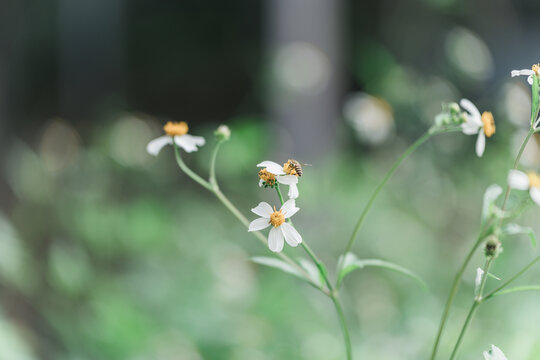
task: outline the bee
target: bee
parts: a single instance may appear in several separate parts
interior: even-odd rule
[[[311,164],[302,164],[296,160],[292,159],[289,159],[284,165],[283,170],[289,175],[291,175],[302,176],[303,172],[302,167],[302,165],[307,166],[311,166]]]

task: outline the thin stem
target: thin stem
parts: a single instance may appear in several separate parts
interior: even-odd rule
[[[218,186],[215,171],[217,155],[219,151],[221,145],[225,140],[221,139],[223,140],[219,140],[214,148],[211,158],[210,165],[210,171],[209,182],[216,187]]]
[[[483,238],[482,235],[484,234],[480,234],[477,240],[474,245],[470,250],[468,254],[463,263],[456,274],[446,303],[443,312],[439,326],[437,334],[430,358],[431,360],[435,359],[438,349],[439,345],[450,311],[452,305],[460,284],[461,278],[475,252],[481,243]]]
[[[183,171],[190,177],[195,181],[208,190],[213,192],[214,191],[214,187],[208,182],[202,178],[188,167],[181,158],[179,149],[175,142],[173,140],[173,144],[175,153],[176,160],[178,165],[181,169]]]
[[[329,295],[332,300],[338,314],[344,338],[346,352],[346,356],[347,360],[352,360],[352,348],[351,343],[350,336],[346,320],[339,300],[335,294]]]
[[[537,262],[540,260],[540,256],[534,259],[522,269],[511,278],[489,293],[485,296],[484,296],[482,300],[487,300],[494,296],[495,295],[500,291],[509,285],[518,278],[522,275],[529,269]]]
[[[431,129],[413,143],[394,163],[390,169],[386,174],[375,190],[372,194],[364,208],[356,224],[349,240],[345,249],[344,254],[347,254],[351,250],[360,228],[364,221],[370,209],[378,195],[382,189],[403,161],[412,153],[432,136],[434,133]]]
[[[449,360],[453,360],[457,354],[462,341],[469,326],[473,318],[477,308],[482,301],[482,296],[485,285],[487,280],[490,267],[494,259],[493,257],[489,257],[486,261],[484,268],[484,272],[478,293],[473,303],[467,316],[458,338],[451,355]]]
[[[306,252],[310,257],[314,263],[315,263],[329,290],[331,292],[333,291],[333,287],[330,281],[325,267],[321,260],[317,256],[311,249],[307,243],[304,240],[301,245]],[[276,182],[274,186],[278,195],[281,204],[284,205],[284,199],[281,192],[279,188],[279,184]],[[292,221],[289,217],[288,222],[293,225]]]

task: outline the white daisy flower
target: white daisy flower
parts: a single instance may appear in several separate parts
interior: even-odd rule
[[[499,348],[494,345],[491,345],[491,349],[489,351],[485,351],[483,352],[484,358],[486,360],[508,360],[504,354]]]
[[[508,183],[511,188],[518,190],[529,190],[530,195],[532,199],[536,204],[540,205],[540,177],[537,173],[533,172],[525,173],[518,170],[510,170],[508,177]]]
[[[286,222],[286,220],[295,214],[300,209],[296,207],[294,199],[290,199],[285,202],[279,210],[271,207],[268,203],[264,202],[259,203],[259,205],[251,210],[252,212],[261,217],[253,221],[249,224],[248,232],[263,230],[271,225],[273,226],[270,231],[268,237],[268,245],[270,250],[274,252],[278,252],[282,251],[285,240],[290,246],[295,247],[302,242],[302,237],[292,225]]]
[[[273,187],[276,181],[281,184],[287,185],[289,186],[288,197],[291,199],[298,199],[299,193],[297,185],[299,176],[301,176],[301,170],[298,172],[297,162],[294,160],[288,160],[283,166],[271,161],[263,161],[256,166],[266,168],[259,172],[259,186],[264,186],[262,185]]]
[[[476,145],[476,153],[478,157],[482,157],[485,149],[486,137],[492,137],[496,129],[492,113],[486,111],[481,114],[475,105],[467,99],[462,99],[460,102],[461,107],[467,111],[465,122],[461,124],[462,132],[467,135],[478,135]]]
[[[540,64],[534,64],[531,69],[513,70],[511,71],[511,75],[512,77],[521,76],[528,76],[527,79],[528,82],[531,86],[533,83],[533,75],[535,74],[540,77]]]
[[[173,140],[180,147],[189,153],[199,150],[197,146],[203,146],[205,143],[205,138],[198,136],[194,136],[187,134],[188,130],[188,126],[186,122],[174,122],[168,121],[163,128],[166,134],[166,135],[157,138],[149,142],[147,146],[147,152],[156,157],[164,146],[173,144]]]

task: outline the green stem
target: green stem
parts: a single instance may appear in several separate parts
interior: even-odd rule
[[[438,350],[439,345],[450,311],[453,302],[458,290],[462,276],[474,254],[477,249],[481,243],[483,238],[482,235],[484,234],[480,234],[476,242],[467,255],[463,263],[456,274],[447,300],[439,326],[437,334],[430,358],[432,360],[434,360]]]
[[[304,241],[300,244],[306,252],[310,257],[317,267],[327,286],[330,292],[333,292],[333,287],[328,277],[327,273],[326,268],[322,262],[317,256],[311,249],[307,243]],[[281,192],[279,188],[279,184],[276,182],[274,186],[278,195],[281,205],[285,204],[284,203],[284,199]],[[293,225],[292,221],[289,217],[288,222]]]
[[[217,187],[217,182],[215,170],[216,164],[217,155],[219,151],[221,145],[225,140],[221,139],[223,140],[219,140],[214,148],[211,158],[210,167],[210,173],[209,180],[210,184],[211,184]]]
[[[500,291],[509,285],[521,276],[537,262],[540,261],[540,256],[534,259],[522,269],[511,278],[489,293],[485,296],[484,295],[483,300],[487,300],[494,296]]]
[[[484,268],[484,272],[478,293],[470,309],[460,333],[449,360],[453,360],[457,354],[460,346],[467,330],[475,314],[477,308],[482,301],[482,296],[485,285],[487,280],[490,267],[494,259],[493,257],[489,257],[486,261]]]
[[[213,192],[214,191],[214,187],[208,182],[202,178],[197,174],[190,169],[184,162],[181,157],[179,149],[175,142],[173,140],[173,144],[175,153],[176,160],[178,165],[181,169],[183,171],[190,177],[195,181],[208,190]]]
[[[344,338],[346,352],[346,356],[347,360],[352,360],[352,348],[351,343],[350,336],[346,320],[339,300],[335,294],[332,294],[330,297],[332,300],[338,314]]]
[[[419,147],[429,139],[435,132],[431,129],[413,143],[394,163],[390,169],[386,174],[375,190],[372,194],[362,212],[356,224],[349,240],[345,249],[344,254],[347,254],[351,250],[360,228],[364,221],[369,211],[375,200],[380,192],[397,169],[404,160]]]

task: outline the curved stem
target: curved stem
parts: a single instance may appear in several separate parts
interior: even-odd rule
[[[470,309],[460,333],[449,360],[453,360],[457,354],[462,341],[467,330],[473,318],[477,308],[482,302],[482,296],[485,285],[487,280],[490,267],[494,259],[493,257],[489,257],[486,261],[484,268],[484,272],[479,289],[478,293]]]
[[[346,320],[339,300],[335,294],[332,294],[330,297],[332,300],[338,314],[344,338],[346,352],[346,356],[347,360],[352,360],[352,349],[349,332]]]
[[[483,238],[481,233],[476,242],[470,250],[465,259],[463,263],[456,274],[446,303],[443,312],[435,341],[430,358],[431,360],[435,359],[436,353],[437,355],[438,348],[450,311],[452,305],[460,284],[462,276],[469,263],[478,247],[481,243]]]
[[[215,172],[215,168],[217,156],[218,153],[221,145],[225,140],[219,140],[214,148],[211,158],[210,165],[210,173],[209,180],[210,184],[211,184],[217,187],[217,181]]]
[[[214,187],[208,182],[202,178],[188,167],[181,158],[179,149],[175,142],[173,140],[173,145],[175,153],[176,160],[178,165],[181,169],[183,171],[190,177],[195,181],[208,190],[213,192],[214,191]]]
[[[369,199],[362,212],[354,228],[345,250],[343,254],[347,254],[351,249],[357,236],[358,232],[375,200],[382,189],[403,161],[413,152],[430,138],[435,132],[431,129],[413,143],[394,163],[390,169],[376,188]]]
[[[317,267],[327,286],[331,293],[333,291],[333,287],[330,281],[324,264],[311,249],[307,243],[304,241],[300,244],[306,252],[310,257]],[[279,185],[276,181],[275,188],[277,193],[281,204],[284,205],[284,200],[281,192],[279,188]],[[292,220],[289,218],[287,221],[293,226]]]

